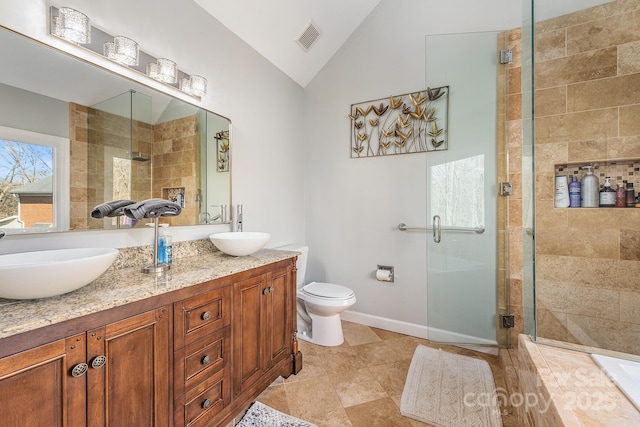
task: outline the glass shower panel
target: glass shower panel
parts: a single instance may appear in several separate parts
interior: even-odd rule
[[[497,32],[426,36],[426,75],[428,88],[449,85],[450,97],[448,131],[449,150],[426,154],[428,171],[427,222],[435,230],[427,235],[428,291],[427,315],[430,341],[496,345],[497,326],[496,255],[497,191],[496,180],[497,66]]]
[[[129,199],[134,200],[143,200],[151,197],[151,144],[153,137],[151,119],[151,97],[133,91],[129,91],[91,106],[89,110],[89,126],[88,151],[89,171],[87,179],[88,209],[90,213],[94,206],[107,200]],[[117,228],[136,225],[127,218],[116,218],[90,219],[89,228]]]

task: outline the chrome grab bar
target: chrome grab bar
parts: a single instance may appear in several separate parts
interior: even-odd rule
[[[470,227],[463,227],[443,226],[438,227],[440,230],[451,231],[474,232],[478,234],[481,234],[485,232],[485,228],[481,227],[476,228]],[[404,223],[400,223],[397,228],[401,231],[415,230],[418,231],[431,231],[435,229],[432,227],[418,227],[408,226]]]

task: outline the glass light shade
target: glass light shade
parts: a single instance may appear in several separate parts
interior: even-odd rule
[[[123,36],[115,36],[113,42],[105,42],[103,49],[104,55],[109,59],[128,66],[137,66],[139,62],[139,48],[138,43],[131,39]]]
[[[192,75],[190,78],[191,87],[190,89],[192,94],[196,96],[201,97],[206,94],[207,86],[207,81],[204,77],[196,75]]]
[[[158,78],[158,67],[157,63],[148,63],[146,67],[146,74],[150,77],[157,80]]]
[[[182,78],[180,81],[180,90],[186,93],[191,94],[191,82],[190,78]]]
[[[177,73],[178,75],[177,65],[175,62],[168,59],[162,58],[158,58],[157,63],[158,73],[157,80],[164,82],[164,83],[173,84],[177,83]]]
[[[91,28],[89,18],[84,14],[74,9],[66,7],[62,7],[58,9],[58,17],[52,17],[53,26],[52,33],[55,35],[77,44],[87,44],[91,42]]]

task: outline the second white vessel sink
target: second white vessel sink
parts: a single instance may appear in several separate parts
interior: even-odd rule
[[[77,249],[66,249],[39,251],[0,255],[0,298],[15,299],[33,299],[44,298],[63,294],[81,288],[96,279],[106,271],[115,260],[119,251],[112,248],[79,248]]]
[[[214,233],[209,236],[210,239],[219,250],[229,255],[236,256],[246,256],[258,251],[268,242],[271,237],[269,233],[259,232],[224,232],[222,233]]]

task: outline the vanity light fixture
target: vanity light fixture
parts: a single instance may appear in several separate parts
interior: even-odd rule
[[[68,41],[78,44],[89,44],[91,41],[91,27],[89,18],[83,13],[71,8],[66,7],[62,7],[58,9],[51,8],[51,33]]]
[[[185,92],[191,95],[203,97],[207,92],[207,79],[201,76],[194,76],[189,77],[189,90]]]
[[[131,39],[123,36],[115,36],[113,42],[105,42],[103,48],[104,56],[111,60],[127,66],[138,66],[139,62],[139,48],[138,43]]]
[[[72,8],[50,6],[50,33],[58,37],[77,45],[83,44],[85,48],[95,53],[100,54],[110,60],[129,67],[133,70],[144,74],[146,61],[146,75],[155,80],[179,89],[186,94],[199,98],[205,95],[207,91],[207,79],[198,75],[189,75],[178,69],[176,62],[165,58],[156,58],[141,50],[137,42],[125,36],[113,36],[102,30],[91,26],[89,19],[86,15]],[[94,32],[94,43],[91,44],[91,32]],[[109,40],[103,43],[101,53],[100,44],[105,40]],[[144,59],[140,66],[140,57]]]
[[[173,84],[177,83],[178,79],[178,70],[177,65],[175,62],[165,58],[158,58],[156,63],[149,63],[147,66],[147,75],[159,81],[169,84]]]

